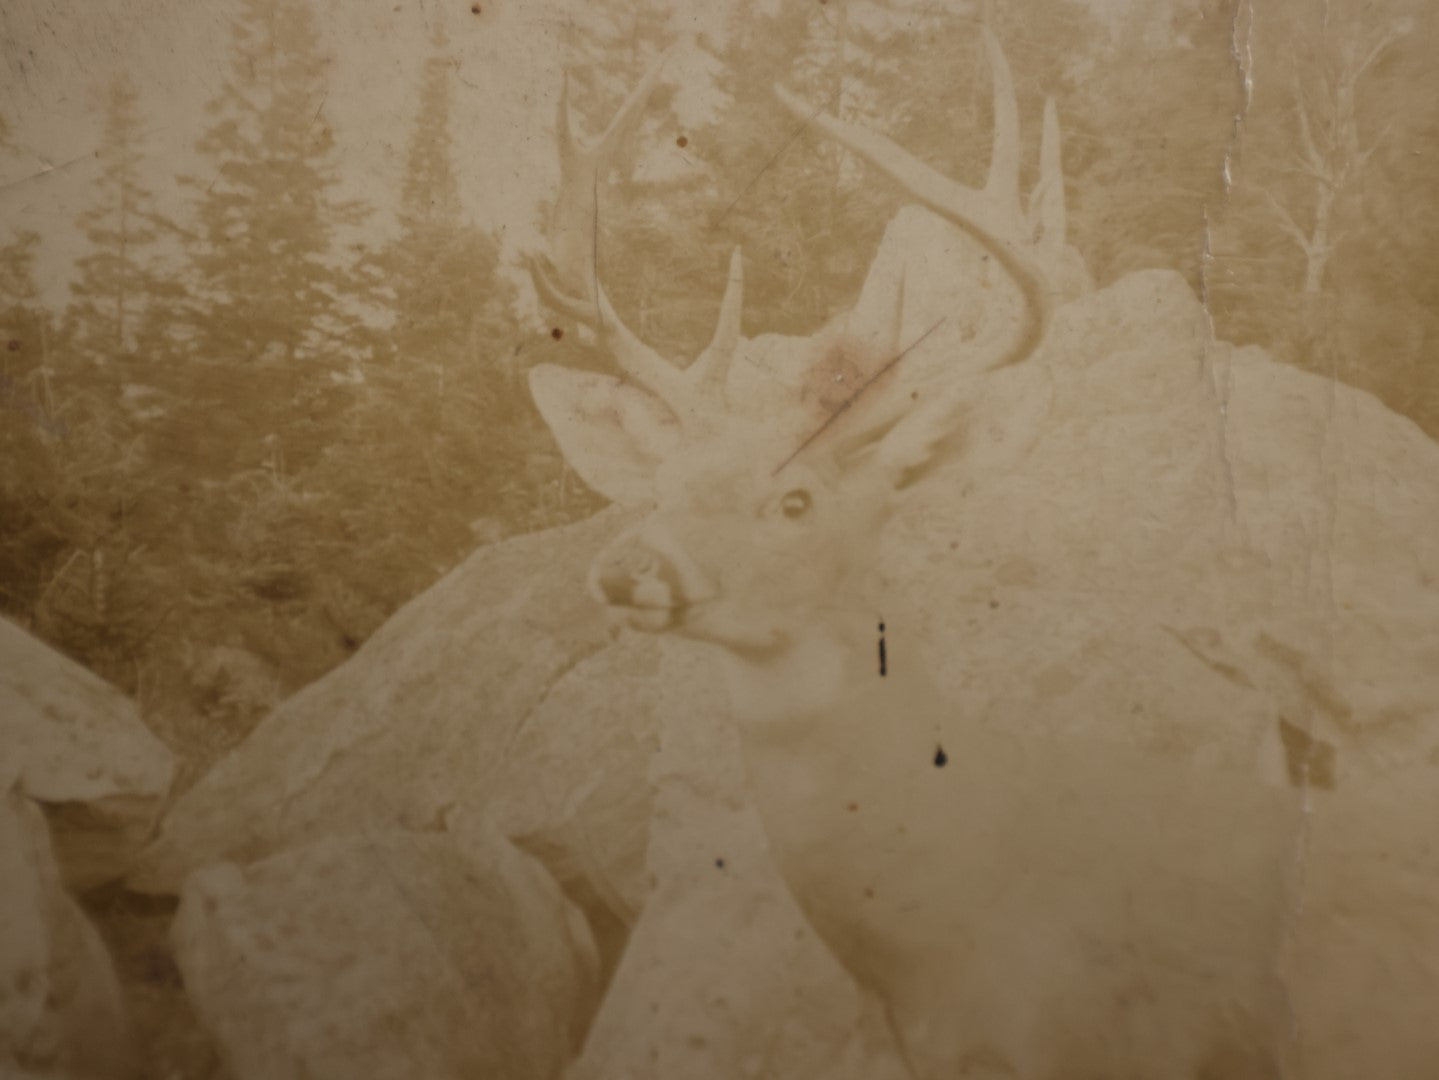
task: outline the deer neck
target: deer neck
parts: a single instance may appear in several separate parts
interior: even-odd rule
[[[726,652],[726,673],[735,716],[744,728],[760,729],[833,723],[836,713],[860,699],[881,691],[892,696],[917,674],[914,663],[897,672],[889,661],[880,611],[864,592],[856,602],[819,609],[792,623],[786,631],[783,647],[770,654],[757,656]]]

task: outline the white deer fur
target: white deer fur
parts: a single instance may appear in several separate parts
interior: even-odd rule
[[[898,505],[942,464],[947,485],[1020,466],[1051,407],[1044,337],[1052,304],[1084,286],[1065,245],[1056,119],[1046,110],[1046,174],[1026,216],[1002,188],[1018,185],[1011,86],[999,45],[987,36],[997,93],[997,147],[985,191],[965,190],[906,158],[892,172],[925,202],[964,228],[912,207],[890,224],[854,311],[809,339],[734,339],[736,260],[717,339],[733,339],[733,355],[707,398],[694,389],[720,370],[649,375],[625,361],[626,379],[541,366],[532,374],[533,395],[567,458],[591,487],[621,502],[651,505],[654,513],[595,560],[590,590],[634,630],[673,633],[710,646],[724,661],[755,795],[787,882],[813,925],[853,975],[882,999],[913,1072],[926,1078],[976,1077],[1259,1080],[1279,1068],[1269,1037],[1282,1020],[1283,996],[1274,969],[1297,800],[1259,777],[1092,735],[1040,735],[963,716],[932,686],[905,625],[887,629],[893,663],[879,672],[879,536]],[[824,116],[814,122],[887,170],[897,148]],[[578,282],[560,305],[581,315],[603,298],[597,282]],[[727,419],[707,426],[688,413],[707,404]],[[609,336],[633,354],[633,335],[611,326]]]
[[[879,442],[839,458],[818,444],[781,468],[784,445],[752,435],[685,449],[652,472],[654,515],[599,556],[592,575],[592,590],[636,630],[673,632],[715,646],[723,656],[755,795],[786,879],[815,928],[851,972],[883,1000],[917,1076],[1268,1077],[1274,1068],[1265,1037],[1280,1020],[1282,995],[1271,965],[1280,943],[1285,870],[1296,823],[1293,795],[1250,776],[1197,768],[1188,760],[1091,737],[1056,738],[995,729],[953,712],[925,675],[921,647],[891,625],[888,674],[878,673],[878,537],[906,488],[897,486],[940,457],[980,453],[993,469],[1006,466],[988,436],[954,447],[938,437],[964,418],[930,416],[920,407]],[[608,463],[625,482],[654,451],[640,435],[626,454],[587,462],[603,484]],[[1036,369],[988,376],[1043,388]],[[623,429],[610,427],[611,449],[627,443]],[[548,416],[576,417],[551,401]],[[605,586],[619,580],[632,590],[622,596]]]

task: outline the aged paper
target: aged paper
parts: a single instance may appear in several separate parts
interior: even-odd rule
[[[25,1077],[644,1078],[1428,1080],[1439,1058],[1439,419],[1435,12],[1419,0],[420,0],[11,0],[0,22],[0,1073]]]

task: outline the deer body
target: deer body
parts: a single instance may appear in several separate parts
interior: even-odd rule
[[[1299,810],[1290,793],[1252,773],[1197,768],[1188,758],[1085,735],[1065,738],[1026,733],[1022,716],[983,721],[965,715],[937,690],[926,669],[924,642],[909,640],[903,623],[887,625],[888,659],[882,675],[876,649],[885,590],[876,573],[882,524],[895,504],[876,467],[829,473],[789,466],[771,475],[733,445],[714,448],[709,470],[688,459],[659,486],[662,508],[644,524],[614,542],[594,563],[592,589],[631,628],[680,634],[709,648],[723,662],[755,797],[783,875],[812,925],[857,980],[884,1001],[916,1076],[1143,1077],[1272,1077],[1283,995],[1273,967],[1281,946],[1287,866]]]
[[[1230,1080],[1274,1075],[1274,1050],[1265,1035],[1280,1030],[1282,991],[1273,967],[1282,940],[1286,867],[1297,822],[1294,801],[1256,778],[1203,771],[1117,742],[1025,736],[1018,716],[1015,731],[1001,731],[956,714],[920,670],[906,673],[903,654],[882,679],[869,655],[863,654],[828,706],[760,720],[736,707],[755,796],[785,877],[810,922],[859,982],[886,1002],[897,1034],[918,1076],[990,1075],[1027,1077],[1202,1077],[1208,1067]],[[738,702],[774,677],[732,672]]]
[[[608,153],[655,79],[635,91],[599,147],[562,153],[565,179],[552,227],[569,239],[556,261],[531,267],[539,293],[556,309],[586,324],[615,357],[621,378],[540,366],[531,377],[536,401],[570,461],[591,486],[617,500],[652,505],[653,514],[596,558],[590,591],[633,630],[680,635],[711,649],[725,664],[752,785],[783,874],[804,911],[844,965],[884,1002],[913,1071],[925,1080],[977,1077],[1246,1080],[1274,1075],[1282,997],[1274,971],[1295,802],[1262,780],[1105,739],[1032,735],[1023,716],[969,717],[936,691],[904,623],[890,628],[892,664],[878,670],[880,533],[902,499],[920,495],[937,465],[992,473],[1019,465],[1049,407],[1040,352],[1054,299],[1079,282],[1063,240],[1063,192],[1054,109],[1046,109],[1041,185],[1021,211],[1012,85],[998,44],[986,34],[996,89],[994,155],[985,189],[971,190],[937,175],[890,143],[780,96],[791,109],[895,177],[949,226],[917,210],[897,218],[876,261],[890,276],[868,283],[856,312],[894,311],[894,328],[863,326],[817,336],[779,408],[743,395],[734,373],[775,367],[739,336],[741,262],[736,251],[713,342],[688,368],[674,367],[626,329],[593,276],[593,223],[583,216]],[[929,331],[903,339],[906,261],[892,252],[955,225],[973,238],[1028,310],[993,353],[945,367]]]

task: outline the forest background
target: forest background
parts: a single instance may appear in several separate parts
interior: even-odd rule
[[[36,0],[0,12],[6,93],[0,108],[0,611],[136,696],[149,723],[179,754],[186,783],[243,736],[272,705],[351,655],[388,616],[482,543],[579,519],[602,505],[567,469],[527,396],[525,372],[541,360],[604,368],[606,359],[544,319],[521,269],[554,178],[554,79],[524,119],[467,75],[494,63],[524,26],[516,2],[376,7],[373,19],[423,23],[424,51],[402,50],[375,71],[412,105],[392,191],[363,176],[345,146],[374,134],[329,101],[346,72],[347,21],[324,0],[242,0],[214,6],[226,57],[178,169],[153,149],[177,141],[163,79],[142,62],[74,91],[101,123],[63,164],[37,153],[34,76],[68,11],[72,31],[86,5]],[[708,338],[732,247],[746,253],[745,332],[808,333],[852,302],[899,193],[840,149],[805,135],[770,93],[776,81],[890,136],[949,174],[976,183],[988,157],[991,85],[977,28],[986,22],[1000,37],[1016,76],[1028,178],[1036,175],[1039,117],[1047,94],[1059,100],[1071,235],[1101,286],[1140,268],[1177,269],[1204,300],[1218,338],[1267,346],[1276,358],[1371,392],[1433,435],[1439,434],[1439,374],[1432,353],[1439,321],[1439,68],[1430,62],[1439,16],[1424,0],[1134,3],[1027,0],[982,4],[908,0],[735,0],[696,19],[683,0],[592,0],[541,5],[548,65],[570,71],[570,98],[583,130],[596,132],[628,89],[677,38],[687,41],[603,198],[600,276],[628,323],[668,356],[692,357]],[[529,195],[519,210],[476,205],[471,169]],[[58,211],[37,194],[64,170],[68,189]]]

